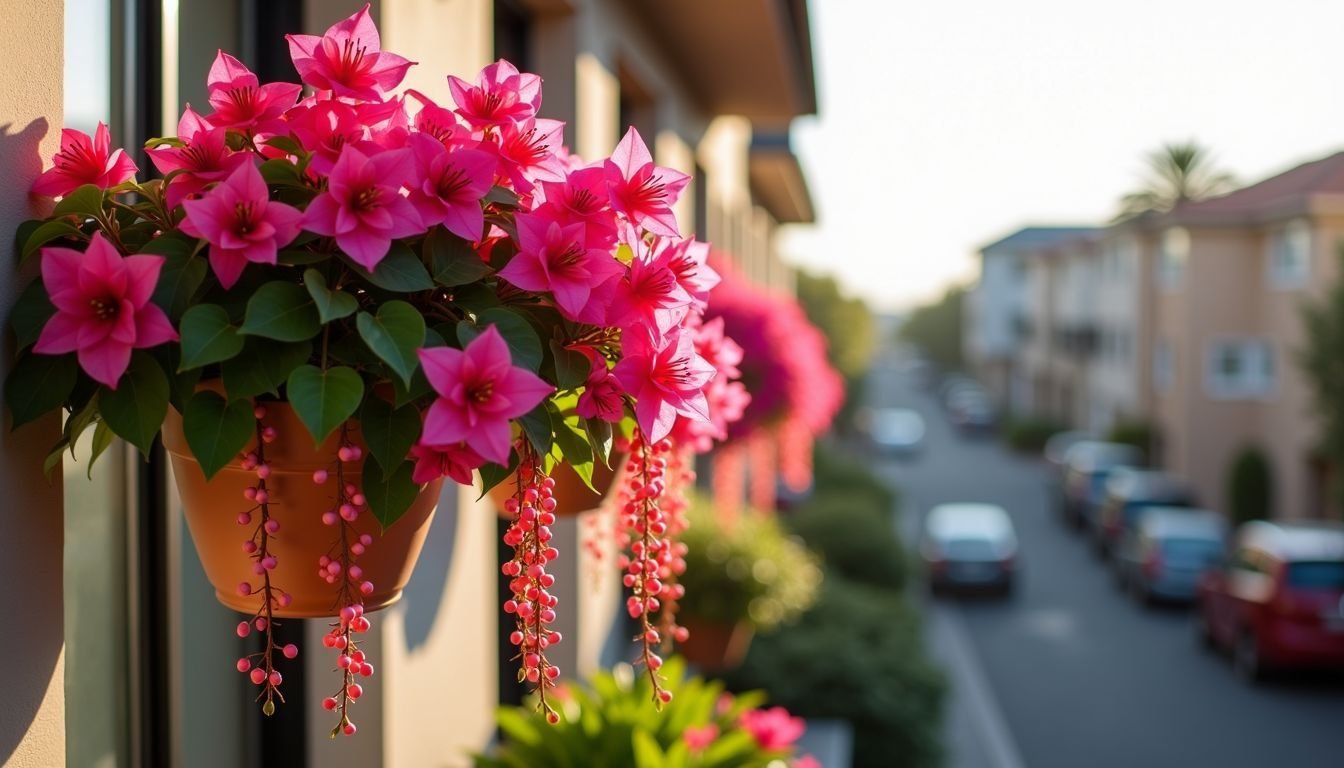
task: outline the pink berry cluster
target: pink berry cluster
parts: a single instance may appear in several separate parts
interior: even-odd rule
[[[673,559],[673,541],[668,537],[669,526],[660,504],[666,492],[667,457],[672,451],[672,442],[665,439],[649,445],[639,429],[623,448],[629,451],[626,479],[620,490],[620,516],[628,544],[627,551],[620,558],[624,586],[632,592],[625,603],[629,615],[641,622],[641,631],[635,640],[641,644],[640,662],[647,668],[656,701],[660,705],[671,701],[672,693],[664,688],[657,672],[664,660],[655,651],[663,639],[653,620],[665,600],[675,592],[675,585],[664,582],[662,575]]]
[[[524,459],[517,473],[515,494],[505,502],[505,511],[512,521],[502,540],[514,550],[514,558],[503,564],[501,570],[508,579],[512,597],[503,604],[503,611],[516,617],[516,628],[510,637],[521,661],[518,679],[534,685],[539,698],[538,706],[551,724],[559,721],[559,716],[546,699],[547,689],[554,685],[561,670],[546,659],[546,650],[561,641],[561,634],[549,627],[556,619],[557,597],[549,591],[556,579],[545,567],[560,554],[551,542],[557,502],[554,497],[555,480],[546,475],[541,461],[525,442],[519,449]]]
[[[267,412],[265,406],[257,405],[254,409],[257,444],[255,450],[245,452],[241,459],[242,469],[256,474],[257,484],[244,488],[243,496],[253,505],[237,516],[239,526],[252,526],[251,534],[243,543],[243,550],[253,561],[252,571],[261,580],[258,586],[246,580],[237,586],[240,596],[261,595],[261,604],[253,618],[239,623],[236,630],[239,637],[247,638],[253,629],[264,634],[264,649],[238,659],[236,668],[258,686],[264,686],[258,700],[264,699],[263,712],[269,716],[275,712],[274,699],[285,700],[279,689],[284,677],[275,667],[275,653],[279,651],[286,659],[295,659],[299,649],[292,643],[279,648],[274,639],[274,609],[287,607],[292,599],[290,595],[272,584],[271,573],[279,563],[271,548],[271,541],[280,531],[280,521],[271,515],[270,506],[273,502],[267,485],[272,469],[265,459],[265,447],[277,439],[277,430],[264,422]]]
[[[662,605],[659,617],[659,627],[666,649],[672,641],[683,644],[689,637],[689,631],[676,623],[679,602],[685,593],[685,586],[678,582],[686,567],[687,545],[679,539],[689,526],[687,515],[690,505],[687,491],[693,487],[696,477],[690,455],[685,447],[678,445],[668,452],[665,479],[666,486],[660,506],[664,521],[667,526],[665,556],[660,558],[659,578],[663,585],[661,593]]]
[[[328,553],[319,556],[317,576],[337,588],[336,604],[340,606],[337,620],[323,639],[324,647],[337,651],[337,666],[342,678],[340,691],[323,700],[324,709],[338,713],[339,720],[331,735],[354,735],[356,728],[349,715],[349,704],[363,696],[363,690],[356,677],[372,677],[374,668],[358,645],[355,635],[367,632],[371,625],[364,613],[363,598],[374,593],[375,585],[365,578],[362,567],[355,562],[373,543],[372,534],[358,532],[354,526],[367,506],[367,499],[355,483],[346,481],[345,464],[360,461],[364,450],[350,440],[348,425],[343,425],[335,465],[336,497],[332,508],[323,513],[323,524],[339,528],[339,533]],[[316,485],[324,485],[332,476],[327,469],[317,469],[311,479]]]

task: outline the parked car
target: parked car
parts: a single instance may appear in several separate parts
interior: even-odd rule
[[[1179,507],[1143,507],[1138,513],[1135,523],[1121,539],[1115,551],[1115,564],[1120,584],[1143,604],[1158,600],[1191,602],[1197,597],[1200,578],[1207,569],[1217,566],[1225,554],[1227,538],[1227,526],[1224,518],[1215,512]]]
[[[1122,536],[1133,526],[1140,510],[1149,506],[1195,507],[1194,493],[1184,481],[1163,471],[1130,467],[1116,467],[1107,475],[1102,502],[1089,508],[1094,514],[1088,520],[1096,552],[1104,557],[1109,556]]]
[[[1142,456],[1139,450],[1132,445],[1092,440],[1083,440],[1069,447],[1064,454],[1064,472],[1061,511],[1066,521],[1077,527],[1085,520],[1090,508],[1102,501],[1107,477],[1111,469],[1120,466],[1138,466],[1141,462]]]
[[[952,425],[964,434],[984,433],[992,430],[995,423],[993,408],[987,395],[978,390],[964,389],[952,395],[948,402],[948,414]]]
[[[926,429],[924,420],[918,411],[907,408],[879,408],[873,410],[869,415],[868,429],[870,438],[875,448],[885,453],[906,457],[916,454],[922,445]]]
[[[925,562],[930,590],[935,595],[951,588],[974,589],[993,589],[1004,595],[1011,593],[1017,569],[1018,540],[1011,520],[1003,508],[994,505],[974,503],[955,503],[935,506],[925,518],[921,552]]]
[[[1046,442],[1043,449],[1043,456],[1057,476],[1062,479],[1066,454],[1069,448],[1084,441],[1095,439],[1090,432],[1083,430],[1070,430],[1057,433],[1051,436]]]
[[[1205,574],[1200,582],[1196,629],[1206,644],[1231,649],[1235,670],[1252,682],[1276,668],[1329,666],[1344,668],[1344,525],[1324,522],[1254,522],[1243,524],[1235,533],[1226,561]]]

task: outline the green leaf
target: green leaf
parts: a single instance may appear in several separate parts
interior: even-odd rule
[[[204,390],[196,393],[187,404],[183,417],[184,435],[208,480],[243,450],[254,435],[256,426],[252,402],[245,400],[227,401],[215,392]]]
[[[20,262],[25,261],[43,246],[59,238],[83,236],[81,230],[67,219],[63,218],[45,222],[32,231],[23,242]]]
[[[513,364],[536,373],[539,369],[544,358],[542,344],[536,332],[528,321],[517,313],[501,307],[487,309],[480,313],[475,324],[465,321],[460,322],[456,329],[459,342],[464,346],[474,340],[487,326],[494,325],[509,347]]]
[[[371,457],[363,464],[362,487],[370,510],[385,530],[395,523],[409,508],[419,494],[421,488],[411,480],[414,466],[410,461],[403,461],[396,465],[390,473],[386,473],[377,460]]]
[[[551,340],[549,344],[555,367],[558,389],[574,389],[584,385],[592,365],[587,356],[575,350],[565,348],[562,344],[555,340]]]
[[[358,301],[350,294],[339,290],[333,291],[327,286],[326,279],[319,270],[310,268],[304,271],[303,277],[305,285],[316,306],[320,322],[324,324],[353,314],[358,308]]]
[[[99,395],[99,410],[103,419],[116,434],[137,447],[146,456],[165,418],[169,402],[169,388],[167,376],[149,354],[137,353],[132,358],[129,368],[120,380],[116,389],[102,388]]]
[[[357,372],[347,367],[334,367],[325,371],[313,365],[301,365],[290,374],[287,383],[287,392],[291,405],[317,443],[321,443],[342,423],[354,415],[364,396],[364,383]]]
[[[584,419],[584,427],[591,447],[593,451],[595,460],[600,459],[605,467],[611,468],[610,457],[613,439],[612,424],[598,418]]]
[[[295,369],[309,360],[312,352],[311,341],[284,343],[258,337],[249,337],[241,354],[223,363],[221,370],[225,389],[230,399],[250,398],[266,393],[275,393]]]
[[[86,476],[91,480],[94,466],[97,460],[115,440],[115,435],[104,421],[100,421],[95,425],[95,429],[92,439],[90,456],[86,470]]]
[[[272,281],[261,286],[248,302],[244,322],[238,333],[265,337],[281,341],[301,341],[314,337],[320,329],[318,313],[312,298],[304,288],[292,282]]]
[[[60,408],[65,404],[74,388],[78,374],[78,367],[74,354],[55,356],[41,355],[28,352],[20,355],[5,381],[4,390],[6,403],[11,413],[13,429]]]
[[[364,441],[373,457],[383,466],[393,466],[406,459],[412,446],[420,436],[422,424],[418,410],[411,406],[395,407],[376,396],[369,396],[359,412],[360,425]]]
[[[542,403],[518,419],[525,433],[540,455],[545,455],[550,453],[552,445],[552,427],[550,414],[546,407],[547,403],[543,401]]]
[[[421,260],[409,247],[399,243],[393,243],[388,253],[377,265],[372,274],[344,256],[346,261],[363,279],[384,290],[403,293],[430,289],[434,288],[434,283]]]
[[[483,498],[488,492],[513,475],[516,471],[520,463],[519,458],[516,451],[510,450],[509,462],[507,466],[503,466],[493,463],[487,463],[481,466],[479,470],[482,480],[482,492],[479,498]]]
[[[212,304],[199,304],[189,309],[182,317],[180,328],[182,355],[179,370],[188,370],[234,358],[243,350],[245,340],[230,323],[227,311],[222,307]]]
[[[279,251],[277,259],[280,264],[299,266],[320,263],[326,261],[330,258],[329,254],[312,251],[293,249]]]
[[[166,235],[151,240],[140,252],[164,256],[164,260],[152,299],[155,304],[161,308],[175,321],[180,319],[185,311],[192,305],[192,300],[206,277],[208,269],[207,260],[194,253],[196,242],[177,235]]]
[[[637,729],[632,732],[632,743],[635,762],[634,768],[664,768],[663,752],[657,741],[647,730]]]
[[[484,201],[489,204],[501,204],[513,207],[518,207],[520,200],[516,192],[504,187],[496,185],[485,196]]]
[[[590,489],[592,488],[592,476],[594,469],[594,452],[586,433],[578,424],[580,420],[576,417],[566,419],[552,412],[550,421],[554,428],[555,443],[560,450],[565,462],[570,465]]]
[[[298,142],[289,136],[277,135],[269,138],[262,143],[280,150],[290,155],[299,156],[304,155],[305,152]]]
[[[259,169],[263,178],[268,185],[289,186],[302,186],[303,182],[295,165],[286,159],[276,158],[263,162]]]
[[[14,331],[19,349],[29,346],[37,340],[44,326],[56,312],[45,287],[40,280],[34,280],[24,290],[15,302],[10,314],[10,324]]]
[[[419,311],[409,303],[394,300],[382,303],[375,316],[361,311],[356,318],[359,334],[371,351],[392,368],[406,385],[410,386],[411,378],[419,364],[416,352],[424,343],[426,332],[425,321]]]
[[[431,229],[424,242],[425,254],[429,257],[434,281],[442,286],[453,287],[473,283],[491,274],[493,270],[472,247],[470,243],[439,226]]]
[[[62,198],[55,206],[53,210],[53,216],[61,216],[74,215],[86,218],[101,216],[103,212],[104,191],[94,184],[85,184]]]

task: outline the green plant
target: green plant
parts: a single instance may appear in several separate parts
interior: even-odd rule
[[[1246,446],[1236,455],[1229,467],[1227,477],[1227,493],[1229,518],[1236,524],[1270,517],[1273,494],[1273,483],[1272,468],[1265,453],[1256,446]]]
[[[1344,281],[1337,279],[1327,292],[1316,301],[1303,307],[1303,320],[1306,338],[1304,346],[1298,351],[1298,363],[1312,392],[1312,405],[1318,432],[1317,452],[1333,477],[1331,507],[1336,517],[1344,513],[1344,482],[1340,482],[1340,471],[1344,466],[1344,399],[1339,396],[1344,390],[1344,356],[1339,355],[1344,346]],[[1344,268],[1344,246],[1337,252],[1337,268]]]
[[[893,524],[893,510],[890,505],[874,503],[875,495],[861,491],[834,491],[828,490],[782,515],[783,522],[805,542],[808,547],[821,556],[826,576],[839,576],[862,583],[893,589],[901,589],[905,583],[907,572],[906,554]]]
[[[1107,440],[1134,446],[1140,450],[1148,460],[1152,460],[1152,455],[1158,435],[1155,426],[1150,422],[1134,419],[1118,420],[1107,433]]]
[[[476,768],[761,768],[778,765],[793,754],[792,742],[775,734],[764,735],[743,726],[745,716],[766,701],[762,692],[727,695],[721,682],[685,677],[685,663],[673,656],[661,670],[678,694],[659,710],[652,686],[645,675],[636,676],[628,664],[594,676],[586,686],[565,686],[555,694],[563,716],[558,723],[549,725],[544,715],[531,706],[500,708],[495,715],[504,740],[490,755],[474,755]]]
[[[722,522],[706,497],[696,497],[689,515],[691,525],[682,537],[688,548],[685,571],[679,579],[686,592],[679,604],[679,615],[715,623],[730,624],[746,621],[758,630],[768,630],[793,619],[814,604],[822,576],[817,557],[796,538],[789,535],[773,515],[748,510],[730,523]]]
[[[855,735],[854,768],[889,768],[936,765],[939,757],[939,726],[946,685],[942,674],[925,656],[918,614],[901,592],[858,584],[828,576],[817,604],[786,630],[756,637],[743,665],[726,677],[732,690],[765,689],[771,700],[804,717],[841,718],[851,722]]]
[[[1051,436],[1067,428],[1053,419],[1034,417],[1013,419],[1005,428],[1005,439],[1009,447],[1016,451],[1026,453],[1040,453]]]

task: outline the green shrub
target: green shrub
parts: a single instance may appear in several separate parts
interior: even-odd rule
[[[1228,513],[1233,523],[1237,524],[1270,517],[1273,492],[1272,468],[1264,452],[1257,447],[1249,446],[1242,449],[1230,464],[1227,476]]]
[[[894,511],[898,498],[896,491],[872,473],[866,460],[854,456],[832,444],[818,444],[814,454],[814,497],[820,498],[832,492],[845,492],[865,495],[870,498],[870,506],[879,510]]]
[[[1139,420],[1122,420],[1113,425],[1107,436],[1108,441],[1131,445],[1142,451],[1148,460],[1153,460],[1152,452],[1154,447],[1154,442],[1157,436],[1155,427],[1150,423]]]
[[[942,674],[925,656],[918,613],[901,592],[858,584],[831,576],[827,578],[817,605],[786,630],[757,636],[743,665],[726,677],[733,690],[765,689],[772,701],[803,717],[846,719],[854,726],[854,768],[920,768],[937,764],[940,758],[940,720],[946,685]]]
[[[781,515],[785,524],[822,558],[826,573],[881,587],[900,589],[904,586],[907,573],[906,553],[896,533],[891,507],[874,505],[872,494],[856,491],[828,491]]]
[[[1050,419],[1032,417],[1016,419],[1012,421],[1005,427],[1004,436],[1009,447],[1013,450],[1025,453],[1040,453],[1051,436],[1067,429],[1065,425]]]
[[[793,620],[815,602],[822,575],[818,560],[799,539],[788,534],[774,515],[745,510],[730,526],[722,524],[707,497],[696,497],[690,513],[690,527],[681,537],[688,548],[685,571],[679,578],[687,593],[680,603],[680,615],[718,623],[733,624],[745,620],[758,630],[770,630],[781,623]]]

